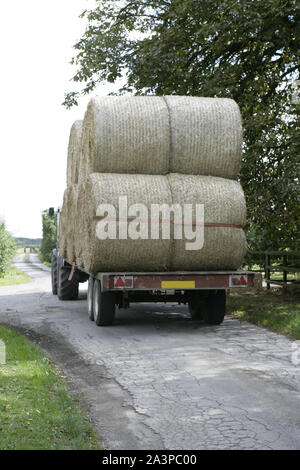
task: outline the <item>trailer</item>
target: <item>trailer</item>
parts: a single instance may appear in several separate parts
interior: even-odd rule
[[[88,281],[87,308],[89,318],[98,326],[108,326],[113,324],[117,308],[128,308],[131,303],[146,302],[158,303],[175,302],[179,304],[187,304],[192,319],[202,321],[211,325],[219,325],[223,322],[226,311],[226,294],[229,290],[242,289],[260,289],[262,285],[262,273],[238,270],[234,271],[198,271],[176,272],[109,272],[87,273],[81,270],[74,264],[70,264],[59,255],[59,247],[53,250],[51,271],[52,287],[52,293],[62,300],[76,300],[78,296],[79,283]]]
[[[190,315],[193,320],[199,320],[212,325],[218,325],[223,322],[226,311],[226,293],[227,289],[248,288],[260,289],[262,282],[261,273],[243,271],[225,272],[227,271],[205,272],[190,272],[130,273],[98,273],[94,276],[89,276],[88,295],[88,311],[90,319],[95,321],[98,326],[112,325],[115,315],[115,307],[126,308],[132,303],[143,302],[175,302],[179,304],[188,304]]]

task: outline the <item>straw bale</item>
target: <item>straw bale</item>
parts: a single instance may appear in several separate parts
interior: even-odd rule
[[[165,99],[169,109],[170,117],[171,152],[169,171],[175,173],[206,175],[216,176],[233,179],[237,178],[240,169],[242,141],[242,123],[239,108],[234,100],[225,98],[209,98],[182,96],[166,96]]]
[[[68,223],[66,233],[66,243],[67,247],[66,252],[66,260],[71,264],[75,261],[76,257],[75,250],[75,241],[77,234],[77,209],[78,189],[78,185],[73,185],[69,188],[68,197]]]
[[[78,183],[79,175],[79,168],[81,157],[81,147],[82,125],[82,120],[78,120],[73,123],[71,128],[68,147],[67,166],[67,187]]]
[[[86,227],[86,213],[88,209],[86,202],[86,182],[85,182],[78,185],[77,190],[77,203],[76,207],[77,211],[76,218],[76,227],[74,231],[74,242],[75,258],[77,267],[84,270],[83,253],[83,249],[86,245],[91,243],[92,234],[87,225]]]
[[[60,256],[64,258],[66,257],[67,249],[67,241],[66,236],[68,228],[69,221],[68,217],[69,207],[69,200],[68,202],[69,194],[69,188],[68,188],[64,191],[63,200],[63,204],[61,208],[60,224],[59,239],[59,252]]]
[[[228,224],[244,227],[246,214],[245,200],[241,186],[235,181],[214,177],[173,174],[167,176],[147,175],[91,174],[85,183],[79,187],[77,209],[75,247],[77,267],[92,273],[99,271],[161,271],[166,270],[175,271],[235,269],[241,265],[245,254],[246,244],[245,234],[242,228],[205,226],[204,247],[198,251],[187,251],[185,244],[190,240],[174,240],[173,230],[171,228],[171,240],[163,240],[161,229],[159,240],[148,239],[100,240],[96,237],[97,222],[94,218],[97,214],[98,204],[109,203],[118,208],[119,196],[127,196],[129,205],[142,202],[150,209],[150,204],[194,204],[204,204],[205,223]],[[115,216],[120,217],[118,211]],[[149,220],[151,214],[149,209]]]
[[[91,174],[86,182],[84,194],[80,190],[78,198],[78,223],[80,230],[76,252],[79,258],[76,262],[88,272],[107,271],[161,271],[166,269],[169,256],[169,251],[171,244],[170,240],[161,240],[143,239],[133,240],[129,238],[124,240],[113,239],[101,240],[96,237],[96,229],[97,221],[93,219],[96,214],[99,204],[111,203],[117,209],[119,205],[119,196],[128,196],[128,206],[137,203],[141,203],[149,207],[151,203],[156,204],[164,203],[171,204],[171,195],[167,179],[165,176],[147,175],[98,174]],[[115,215],[119,217],[118,210]]]
[[[168,173],[170,143],[169,134],[169,115],[164,99],[160,97],[148,96],[109,96],[92,98],[88,105],[83,124],[82,148],[83,156],[80,166],[80,181],[84,181],[89,174],[99,172],[141,174],[164,174]]]
[[[79,179],[82,183],[90,173],[102,172],[140,174],[166,174],[170,172],[216,176],[233,179],[237,178],[240,169],[242,138],[242,123],[238,105],[233,100],[225,98],[211,98],[176,96],[159,97],[155,96],[111,96],[109,97],[95,97],[90,101],[84,118],[82,136],[82,157],[80,161]]]
[[[77,232],[77,203],[78,189],[77,185],[74,185],[67,187],[64,193],[63,204],[61,211],[60,227],[59,240],[59,250],[60,254],[68,263],[72,264],[75,260],[76,256],[75,253],[75,239]]]
[[[204,223],[223,224],[234,225],[243,227],[246,222],[246,205],[243,191],[240,184],[236,181],[215,177],[190,175],[170,174],[168,178],[172,194],[173,203],[186,204],[194,204],[193,219],[195,221],[195,204],[204,204]],[[246,248],[246,238],[243,228],[215,226],[204,226],[204,244],[202,249],[197,251],[193,250],[189,251],[185,249],[186,239],[173,241],[173,254],[170,265],[170,270],[216,270],[237,269],[243,264]]]

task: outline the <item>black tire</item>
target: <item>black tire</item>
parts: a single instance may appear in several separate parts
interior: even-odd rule
[[[111,292],[101,292],[101,284],[99,280],[95,279],[94,282],[93,293],[94,319],[97,326],[108,326],[112,325],[115,316],[116,298],[115,294]]]
[[[199,292],[193,292],[190,299],[188,303],[189,312],[190,312],[191,319],[196,320],[203,320],[203,311],[204,311],[206,307],[207,293],[203,291]]]
[[[91,276],[90,275],[88,282],[88,292],[87,296],[88,308],[88,315],[91,321],[94,321],[94,300],[93,302],[94,281],[95,281],[93,277]]]
[[[69,278],[71,271],[71,267],[67,266],[61,266],[59,262],[58,271],[58,298],[61,300],[76,300],[78,297],[79,283],[78,274],[75,269],[71,282]]]
[[[224,319],[226,311],[226,294],[225,290],[211,290],[206,300],[205,304],[205,308],[203,311],[203,318],[205,322],[210,325],[218,325],[222,323]]]
[[[55,248],[52,252],[51,261],[51,279],[52,291],[53,295],[57,295],[58,291],[57,268],[58,267],[57,260],[57,251]]]

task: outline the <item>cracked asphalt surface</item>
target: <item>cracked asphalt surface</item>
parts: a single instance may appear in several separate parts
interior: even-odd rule
[[[215,328],[190,320],[186,306],[171,304],[138,304],[127,310],[119,310],[114,327],[99,328],[87,317],[86,284],[80,292],[80,300],[61,302],[50,291],[50,271],[39,264],[36,255],[30,255],[29,259],[19,256],[16,265],[32,277],[32,283],[16,286],[0,287],[0,323],[24,332],[43,348],[65,373],[70,390],[80,394],[82,404],[91,418],[104,446],[109,449],[300,449],[300,366],[292,363],[293,342],[286,338],[253,325],[226,317],[224,324]]]

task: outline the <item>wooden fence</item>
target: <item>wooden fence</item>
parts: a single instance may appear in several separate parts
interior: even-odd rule
[[[265,281],[269,290],[271,284],[280,285],[285,289],[290,284],[300,284],[300,252],[290,251],[284,250],[286,251],[248,251],[247,258],[246,264],[250,270],[254,265],[256,271],[260,271],[265,273]],[[282,274],[280,279],[274,277],[275,272]],[[292,274],[294,278],[288,278],[288,274]]]

